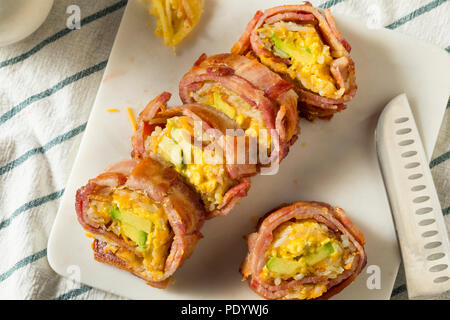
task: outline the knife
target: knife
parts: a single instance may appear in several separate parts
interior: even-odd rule
[[[409,299],[430,299],[438,296],[450,290],[450,273],[449,242],[442,211],[429,167],[428,161],[421,140],[406,94],[402,94],[392,100],[384,109],[379,118],[375,134],[377,154],[395,225],[405,270]]]

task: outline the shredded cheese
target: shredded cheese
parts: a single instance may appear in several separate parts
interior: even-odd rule
[[[88,232],[87,231],[85,235],[87,236],[87,237],[95,239],[94,235],[92,233]]]
[[[175,46],[179,44],[194,28],[198,23],[203,12],[204,0],[143,0],[149,7],[149,13],[158,19],[157,26],[155,34],[163,38],[166,46],[173,46],[175,53]]]
[[[136,123],[132,110],[128,107],[127,106],[127,111],[130,123],[131,123],[134,133],[135,132],[137,131],[137,127]]]
[[[111,113],[114,112],[119,112],[119,110],[115,108],[110,108],[112,109],[107,109],[106,111]]]

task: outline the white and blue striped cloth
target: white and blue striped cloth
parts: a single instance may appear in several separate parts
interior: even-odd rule
[[[46,258],[46,247],[49,233],[88,119],[127,0],[56,0],[48,19],[35,33],[23,41],[0,49],[0,242],[2,250],[0,257],[0,299],[109,299],[118,297],[60,277],[51,270]],[[450,51],[450,0],[310,0],[315,6],[332,7],[332,11],[391,28],[436,45]],[[450,212],[450,160],[450,113],[448,106],[431,164],[432,171],[439,194],[444,216]],[[66,8],[74,3],[81,8],[82,19],[80,31],[66,28]],[[401,270],[392,295],[392,299],[407,299],[404,276]],[[445,218],[449,229],[450,216]],[[206,5],[211,1],[228,1],[224,0],[207,0]]]

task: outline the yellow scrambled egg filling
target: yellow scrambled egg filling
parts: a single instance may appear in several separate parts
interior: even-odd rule
[[[192,185],[200,194],[202,199],[208,210],[213,210],[222,203],[225,193],[233,186],[233,182],[229,177],[225,168],[224,159],[216,162],[209,160],[214,160],[214,155],[211,154],[208,161],[205,160],[206,155],[202,149],[196,145],[192,144],[194,137],[194,125],[189,117],[182,116],[170,118],[164,129],[156,129],[149,138],[149,142],[154,153],[162,156],[166,161],[170,162],[174,165],[174,169]],[[168,153],[161,147],[161,142],[166,138],[180,146],[182,150],[182,163],[173,163],[171,159],[165,155]],[[184,143],[180,143],[179,137],[174,137],[174,129],[181,130],[186,138]],[[186,148],[189,148],[190,152],[186,152]],[[190,153],[189,159],[185,158]]]
[[[246,101],[238,95],[224,87],[220,83],[214,82],[205,82],[201,89],[191,95],[196,102],[214,107],[216,109],[224,113],[241,127],[246,135],[259,139],[259,143],[268,147],[270,147],[271,136],[268,131],[260,111],[252,106]]]
[[[266,128],[259,111],[254,108],[244,100],[218,83],[205,83],[202,91],[199,91],[197,97],[197,102],[207,105],[209,105],[225,113],[229,117],[237,123],[240,127],[244,129],[246,134],[257,137],[259,133],[260,129],[266,129]],[[226,103],[226,109],[220,108],[220,104],[218,102],[218,96],[221,101]]]
[[[132,214],[151,222],[151,233],[148,234],[146,243],[143,250],[144,260],[144,265],[151,267],[155,271],[162,271],[164,268],[165,262],[167,258],[173,237],[173,233],[170,226],[167,216],[161,206],[158,206],[146,196],[140,193],[133,192],[133,193],[126,190],[116,190],[113,194],[113,203],[116,204],[121,211],[127,211]],[[121,222],[119,221],[119,227]]]
[[[335,80],[330,73],[330,66],[333,61],[329,46],[325,45],[317,31],[313,25],[309,24],[302,26],[289,22],[280,22],[270,25],[266,24],[258,31],[265,47],[271,50],[276,56],[291,60],[289,65],[275,61],[270,57],[260,57],[262,62],[267,65],[275,71],[289,75],[292,79],[296,79],[300,81],[303,87],[324,97],[336,99],[341,98],[345,91],[345,88],[337,89]]]
[[[273,234],[273,239],[266,253],[266,264],[262,270],[260,275],[263,280],[271,282],[276,285],[280,284],[282,280],[299,280],[305,277],[312,276],[323,276],[327,278],[335,278],[345,270],[351,268],[351,261],[347,266],[344,261],[349,261],[352,254],[348,248],[343,248],[341,242],[338,237],[324,225],[312,220],[302,220],[285,222],[276,229]],[[301,287],[297,291],[290,294],[293,298],[304,299],[312,299],[321,295],[327,290],[324,282],[311,285],[305,285]],[[311,263],[311,256],[317,255],[318,251],[326,245],[333,247],[327,255]],[[269,262],[275,259],[294,267],[282,269],[272,267]]]
[[[96,214],[105,218],[108,223],[108,229],[124,239],[124,241],[133,246],[142,254],[143,258],[139,257],[132,252],[123,248],[107,249],[113,251],[118,257],[137,267],[143,264],[146,268],[152,272],[155,277],[159,274],[163,273],[173,238],[173,232],[163,208],[154,202],[142,193],[125,189],[117,189],[107,196],[110,201],[102,201],[97,197],[91,204],[91,208],[95,210]]]

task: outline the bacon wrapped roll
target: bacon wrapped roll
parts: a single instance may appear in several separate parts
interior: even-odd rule
[[[251,234],[246,237],[249,249],[248,254],[240,269],[244,279],[250,278],[250,287],[263,298],[284,300],[293,299],[327,299],[338,293],[351,283],[362,270],[366,263],[366,255],[363,247],[365,242],[363,235],[339,207],[334,208],[327,204],[315,202],[298,202],[268,214],[260,220],[257,232]]]
[[[225,137],[226,130],[239,128],[236,124],[222,113],[208,106],[197,104],[189,104],[174,108],[166,109],[166,104],[171,95],[165,92],[150,102],[140,114],[138,120],[138,129],[132,139],[133,148],[132,156],[136,158],[145,157],[152,157],[173,168],[182,176],[183,180],[199,193],[210,218],[228,214],[238,201],[247,195],[250,184],[248,177],[257,174],[256,165],[250,164],[237,164],[233,161],[227,163],[226,152],[234,147],[234,140],[228,141]],[[232,146],[226,147],[230,142]]]
[[[271,130],[276,129],[277,146],[269,148],[269,153],[274,152],[271,156],[271,161],[281,161],[287,154],[290,146],[295,142],[299,131],[297,105],[297,94],[292,90],[293,86],[278,75],[254,59],[250,59],[236,54],[220,54],[208,57],[204,53],[194,65],[192,69],[182,78],[179,88],[180,97],[184,103],[199,103],[211,106],[227,115],[231,119],[235,121],[249,136],[257,138],[260,146],[270,147],[270,140]],[[267,133],[268,139],[264,136],[259,139],[259,135],[262,130]]]
[[[161,289],[168,285],[173,274],[192,253],[197,242],[202,236],[200,232],[206,213],[197,194],[182,182],[176,172],[151,159],[123,161],[110,167],[106,172],[91,180],[77,191],[75,204],[78,221],[95,239],[92,245],[95,259],[128,271],[145,280],[150,285]]]
[[[322,12],[313,7],[309,2],[303,5],[284,5],[265,10],[264,12],[258,11],[239,40],[232,49],[232,53],[256,57],[262,63],[294,85],[295,89],[299,96],[299,108],[301,116],[311,120],[315,118],[331,119],[334,114],[346,108],[346,103],[350,101],[356,93],[355,70],[354,62],[350,56],[351,47],[338,30],[333,17],[329,9]]]

